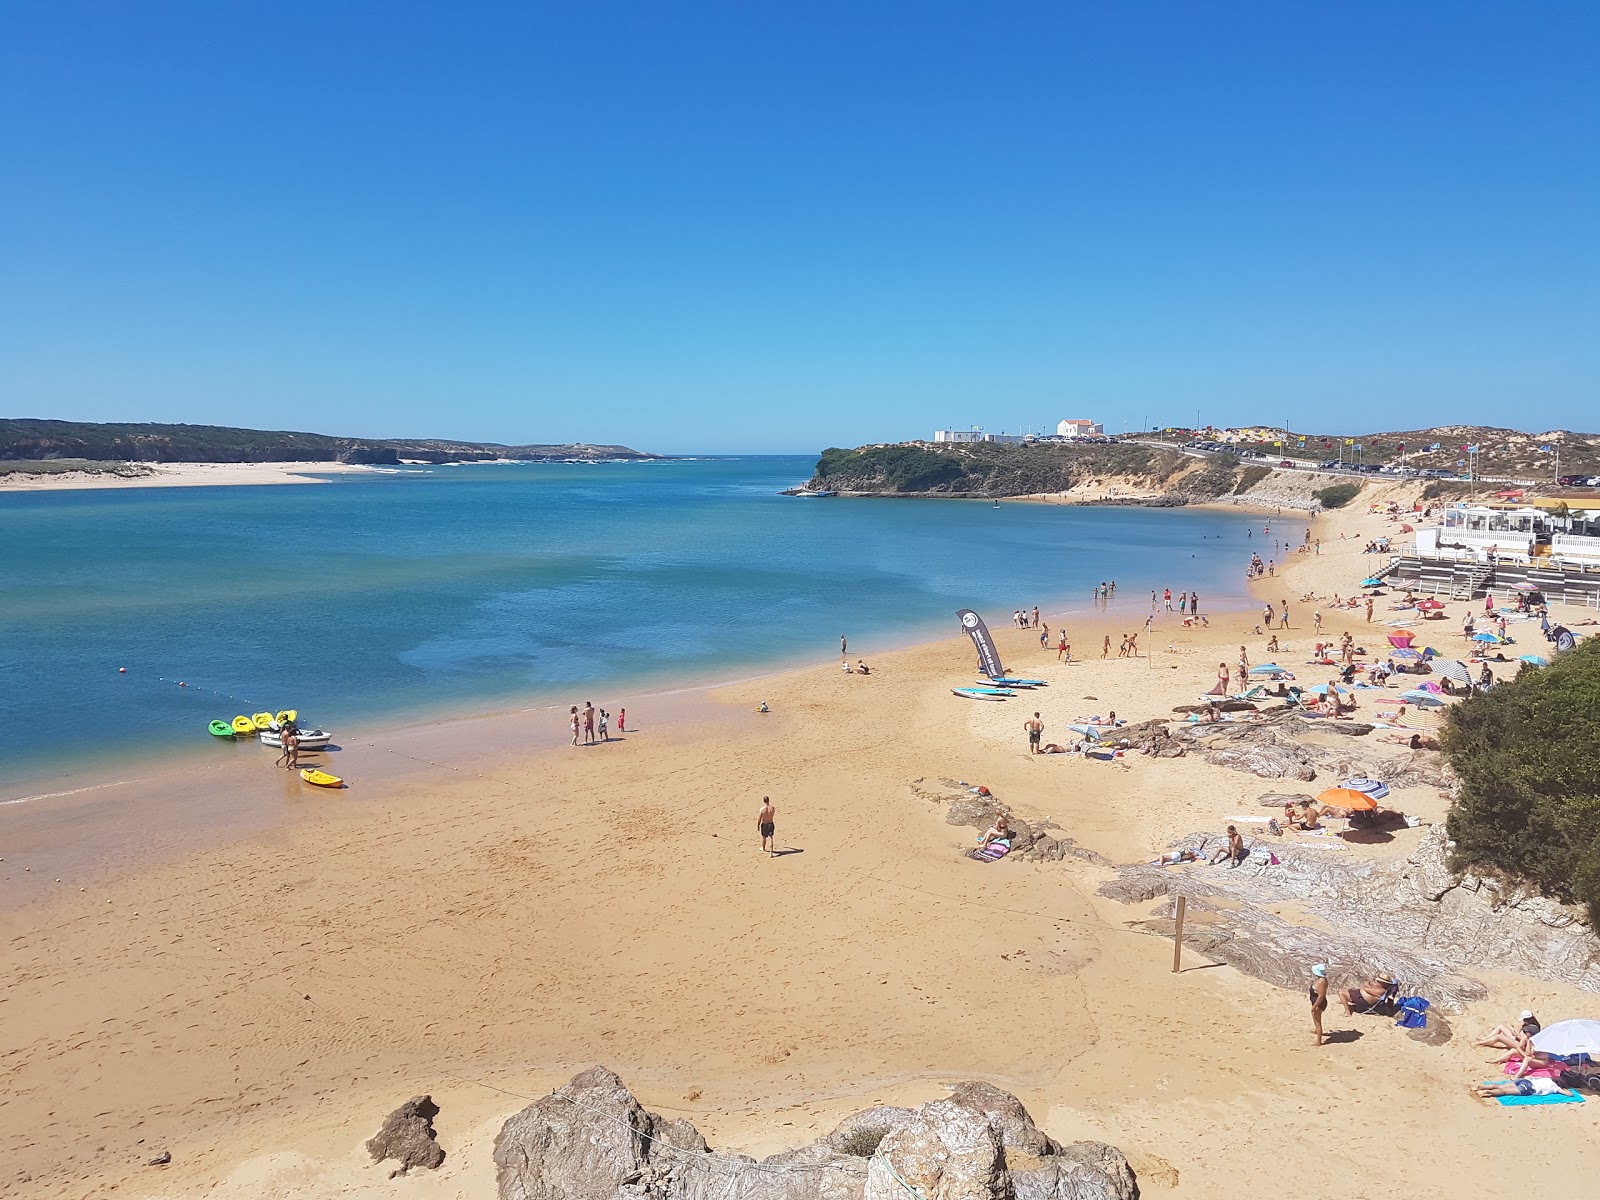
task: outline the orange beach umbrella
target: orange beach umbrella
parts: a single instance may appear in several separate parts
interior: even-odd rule
[[[1326,790],[1317,796],[1317,803],[1352,810],[1373,810],[1378,807],[1377,802],[1369,795],[1349,788],[1337,787]]]

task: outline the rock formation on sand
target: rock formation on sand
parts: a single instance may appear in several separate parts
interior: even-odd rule
[[[1050,832],[1053,826],[1043,825],[1036,826],[1013,815],[1010,808],[992,796],[963,792],[950,801],[946,817],[947,824],[983,830],[988,828],[998,816],[1006,816],[1012,831],[1010,858],[1032,861],[1059,861],[1069,857],[1103,865],[1110,865],[1108,861],[1096,852],[1080,845],[1073,839]]]
[[[1281,987],[1302,988],[1311,962],[1333,961],[1332,986],[1352,986],[1381,968],[1396,971],[1407,994],[1421,994],[1448,1011],[1487,994],[1481,982],[1461,973],[1485,965],[1600,991],[1600,943],[1582,910],[1537,895],[1500,888],[1482,877],[1452,873],[1448,865],[1449,844],[1442,826],[1429,830],[1408,859],[1379,861],[1268,839],[1259,842],[1279,857],[1279,864],[1238,868],[1128,866],[1098,892],[1130,904],[1182,893],[1188,897],[1190,914],[1201,913],[1186,925],[1184,945]],[[1296,926],[1259,908],[1264,903],[1292,900],[1325,923],[1329,932]],[[1168,904],[1142,927],[1169,937],[1173,931]],[[1196,835],[1185,843],[1221,845],[1221,834]]]
[[[435,1169],[444,1161],[445,1153],[437,1142],[432,1120],[440,1111],[429,1095],[423,1095],[409,1100],[389,1115],[378,1133],[365,1144],[375,1163],[390,1159],[398,1160],[401,1165],[390,1177],[406,1174],[413,1166]]]
[[[959,1083],[949,1097],[914,1110],[881,1106],[848,1117],[832,1133],[807,1146],[757,1161],[747,1156],[713,1152],[690,1122],[665,1119],[645,1110],[614,1073],[596,1065],[510,1118],[494,1143],[499,1200],[1137,1200],[1138,1185],[1122,1153],[1098,1141],[1061,1146],[1038,1130],[1016,1097],[984,1083]]]

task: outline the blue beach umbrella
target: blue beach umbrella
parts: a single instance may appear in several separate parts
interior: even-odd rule
[[[1328,684],[1324,683],[1315,685],[1308,689],[1312,694],[1325,695],[1328,689]],[[1336,685],[1336,691],[1340,694],[1348,694],[1350,689]]]
[[[1544,666],[1548,665],[1548,661],[1545,657],[1535,654],[1528,654],[1520,656],[1520,661],[1536,666]]]
[[[1501,644],[1501,640],[1497,634],[1489,632],[1481,632],[1474,635],[1472,640],[1482,643],[1488,643]]]
[[[1383,586],[1384,581],[1377,577],[1369,577],[1361,581],[1359,586],[1370,587]]]
[[[1443,705],[1443,700],[1437,695],[1430,692],[1414,689],[1402,693],[1401,699],[1419,705]]]
[[[1415,649],[1407,648],[1400,648],[1392,651],[1389,656],[1391,660],[1396,659],[1406,661],[1419,661],[1423,658],[1423,654]]]
[[[1292,673],[1277,664],[1269,663],[1265,664],[1259,664],[1249,669],[1249,675],[1283,675],[1292,677]]]

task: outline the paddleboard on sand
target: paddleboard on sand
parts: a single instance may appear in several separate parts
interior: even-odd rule
[[[1003,689],[987,688],[953,688],[952,692],[959,696],[984,700],[999,701],[1015,695],[1015,692]]]
[[[985,686],[1031,688],[1048,686],[1047,681],[1035,679],[1021,679],[1004,677],[979,682]]]

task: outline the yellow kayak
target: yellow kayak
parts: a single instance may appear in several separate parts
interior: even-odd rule
[[[243,715],[238,715],[231,721],[231,727],[236,736],[253,736],[257,731],[257,726],[251,718]]]
[[[283,724],[287,722],[296,721],[298,714],[296,709],[288,709],[277,711],[275,719],[278,724]]]
[[[301,769],[300,776],[307,782],[319,786],[336,788],[343,786],[343,780],[339,777],[315,768]]]
[[[265,731],[269,730],[274,720],[272,712],[261,712],[252,715],[251,719],[258,731]]]

